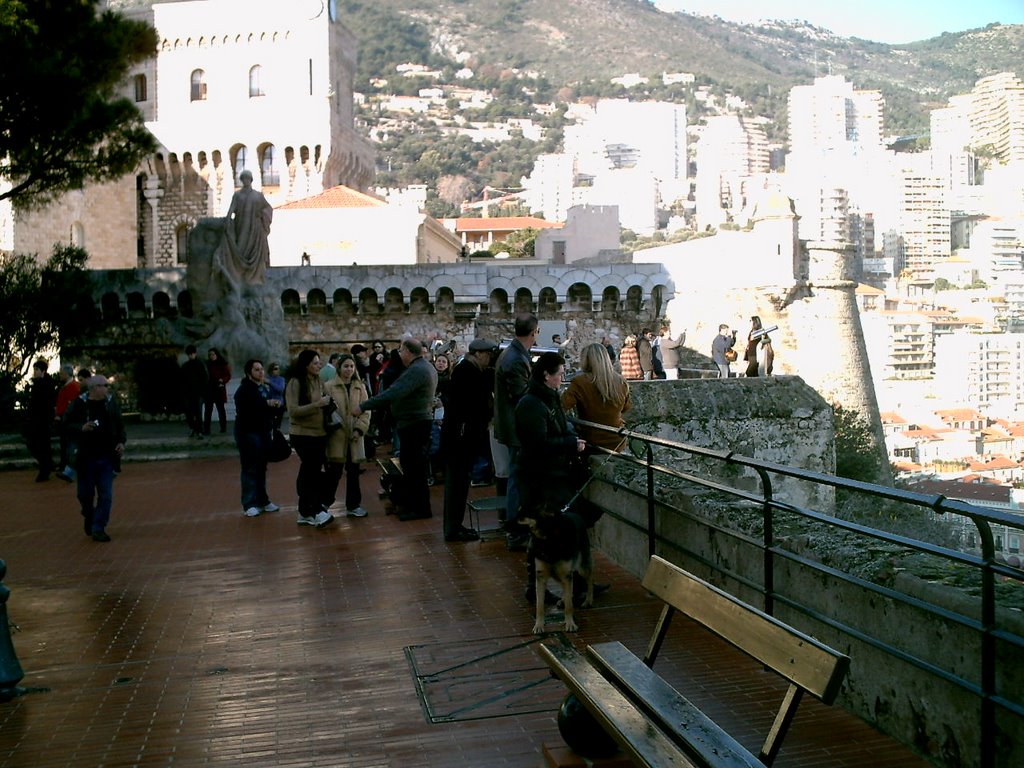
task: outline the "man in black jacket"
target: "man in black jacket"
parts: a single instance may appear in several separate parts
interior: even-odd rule
[[[55,382],[47,373],[48,363],[41,359],[33,363],[25,429],[26,445],[30,453],[37,462],[39,467],[35,482],[42,482],[48,480],[54,467],[52,454],[51,435],[54,419],[57,388]]]
[[[493,397],[488,382],[487,372],[497,352],[497,345],[484,339],[475,339],[469,346],[468,354],[453,369],[448,392],[449,396],[441,431],[442,453],[445,457],[444,533],[446,541],[474,541],[479,539],[479,533],[463,525],[473,464],[480,456],[489,453],[488,427],[493,409]]]
[[[530,349],[535,345],[539,330],[539,322],[536,316],[528,313],[516,317],[514,328],[515,338],[499,357],[496,364],[495,381],[495,401],[494,434],[496,442],[507,449],[510,469],[506,494],[506,520],[507,542],[509,550],[524,550],[530,535],[518,524],[519,498],[517,483],[519,442],[516,432],[515,409],[521,398],[525,395],[530,381],[531,365]]]
[[[77,493],[81,508],[84,532],[97,542],[107,542],[111,540],[106,531],[112,507],[113,479],[119,471],[126,441],[126,435],[121,413],[116,401],[108,392],[108,380],[100,374],[89,379],[87,392],[72,403],[66,416],[66,427],[78,446],[76,462],[77,478]]]

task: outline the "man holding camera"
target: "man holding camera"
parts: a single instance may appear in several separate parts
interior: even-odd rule
[[[721,378],[730,378],[730,363],[736,360],[737,354],[733,348],[736,342],[737,331],[731,331],[728,324],[720,324],[719,332],[713,341],[712,348],[712,359],[718,368]]]

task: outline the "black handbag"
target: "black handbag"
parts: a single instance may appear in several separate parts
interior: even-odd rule
[[[289,442],[280,430],[275,428],[272,433],[267,459],[270,462],[280,462],[289,458],[292,452],[292,449]]]
[[[325,430],[328,434],[332,433],[342,427],[344,423],[336,405],[333,400],[330,400],[327,405],[322,408],[323,424]]]

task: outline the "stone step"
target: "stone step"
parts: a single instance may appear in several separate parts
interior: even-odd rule
[[[231,430],[224,434],[214,434],[202,440],[169,434],[152,435],[153,430],[143,425],[128,425],[128,443],[124,459],[126,463],[238,455]],[[29,453],[21,436],[14,434],[2,434],[0,438],[0,471],[28,469],[35,467],[35,462]],[[53,454],[55,461],[59,454],[59,442],[53,439]]]

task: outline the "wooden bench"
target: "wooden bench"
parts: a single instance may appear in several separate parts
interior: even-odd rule
[[[586,655],[565,643],[541,643],[538,653],[631,759],[641,766],[719,766],[732,768],[771,765],[779,750],[805,691],[827,704],[833,704],[849,666],[849,658],[659,557],[651,557],[642,585],[666,604],[650,639],[645,658],[640,659],[617,641],[587,646]],[[676,610],[683,613],[787,680],[790,684],[758,756],[753,755],[652,670]]]

